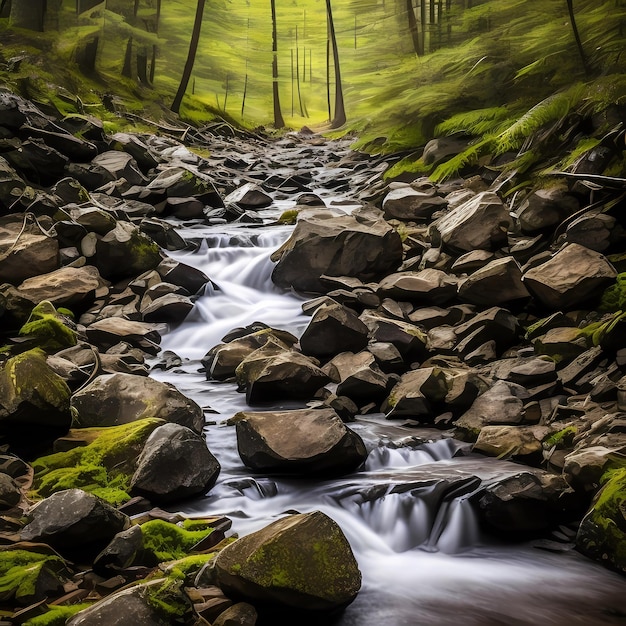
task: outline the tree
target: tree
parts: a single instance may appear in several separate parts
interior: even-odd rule
[[[579,55],[580,56],[583,68],[586,74],[590,74],[590,69],[584,50],[576,22],[573,4],[573,0],[566,0],[567,4],[568,12],[570,17],[570,21],[574,36]]]
[[[44,23],[47,6],[47,0],[19,0],[11,2],[10,22],[11,26],[42,32],[44,29]]]
[[[171,107],[172,112],[178,113],[191,76],[200,37],[203,17],[206,0],[198,0],[196,9],[196,13],[186,62],[183,71],[180,84]]]
[[[420,44],[420,41],[416,16],[413,5],[413,0],[406,0],[407,13],[409,26],[409,29],[411,36],[415,53],[417,56],[421,56],[423,54],[423,50]]]
[[[277,48],[277,24],[276,17],[275,0],[271,0],[272,30],[272,71],[273,93],[273,101],[274,123],[275,128],[283,128],[285,124],[282,114],[280,105],[278,83],[278,71]]]
[[[335,106],[334,115],[331,124],[331,128],[337,128],[346,123],[346,117],[341,78],[339,56],[332,12],[331,0],[326,0],[326,5],[328,25],[328,32],[333,54],[335,78]]]

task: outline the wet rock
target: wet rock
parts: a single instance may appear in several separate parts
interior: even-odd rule
[[[497,249],[506,243],[506,233],[510,223],[510,217],[506,208],[498,196],[492,192],[481,192],[470,200],[454,209],[431,225],[431,231],[435,241],[439,238],[445,246],[454,252],[467,252],[477,249],[492,250]]]
[[[131,566],[139,553],[143,550],[143,534],[140,525],[134,525],[128,529],[117,533],[103,551],[98,554],[94,560],[93,567],[95,572],[103,576],[108,576],[112,575],[118,571],[123,570]]]
[[[389,343],[393,345],[406,361],[413,359],[422,359],[426,354],[427,336],[417,325],[407,322],[388,318],[373,312],[366,311],[360,316],[362,320],[370,330],[370,337],[378,342]]]
[[[552,430],[545,426],[506,426],[492,425],[482,427],[473,449],[487,455],[502,458],[512,458],[530,465],[537,465],[543,461],[542,452],[543,448],[542,443]]]
[[[0,282],[9,282],[16,285],[28,278],[54,271],[59,267],[59,246],[57,241],[53,238],[43,234],[38,226],[25,215],[18,214],[0,218]]]
[[[400,353],[392,343],[374,341],[368,344],[368,350],[374,357],[377,364],[383,372],[387,373],[403,371],[404,369],[404,362]]]
[[[389,378],[378,367],[372,354],[367,351],[356,354],[348,352],[337,355],[325,366],[324,370],[332,380],[338,383],[337,394],[341,396],[346,396],[356,402],[363,401],[380,401],[386,396],[389,384]]]
[[[116,534],[128,527],[130,523],[128,517],[97,497],[78,489],[70,489],[56,493],[42,501],[32,508],[28,515],[30,522],[22,529],[21,540],[45,542],[67,556],[78,555],[83,559],[89,555],[94,556],[102,550]]]
[[[253,210],[265,208],[270,206],[272,202],[272,198],[268,195],[259,187],[253,183],[247,183],[234,191],[224,198],[224,203],[233,203],[245,209],[253,209]]]
[[[184,198],[174,197],[169,197],[158,205],[159,212],[166,216],[172,216],[181,219],[192,219],[204,217],[204,211],[205,205],[195,198],[191,197]]]
[[[117,318],[105,318],[90,324],[85,330],[87,339],[103,351],[107,350],[122,341],[151,354],[156,354],[159,350],[160,335],[153,324]]]
[[[434,407],[441,404],[446,396],[447,389],[444,375],[440,368],[422,368],[405,373],[400,380],[392,389],[383,407],[388,419],[406,417],[421,421],[429,421],[435,416]]]
[[[149,437],[139,458],[137,468],[131,480],[131,493],[143,496],[156,503],[167,503],[207,493],[216,482],[220,469],[220,465],[208,449],[204,436],[178,424],[169,423],[157,428]]]
[[[72,396],[71,404],[76,416],[77,423],[80,427],[111,426],[127,423],[149,417],[156,417],[185,426],[197,433],[201,433],[204,426],[204,416],[202,410],[196,403],[182,395],[173,385],[161,382],[154,379],[130,374],[117,373],[99,376],[92,382]]]
[[[345,474],[354,470],[365,460],[367,453],[361,438],[345,426],[333,409],[304,409],[284,412],[243,412],[236,416],[238,450],[244,464],[255,471],[296,475],[307,477],[318,475],[333,476]]]
[[[460,300],[481,306],[493,306],[516,302],[531,297],[522,281],[522,272],[517,262],[511,257],[505,257],[490,262],[473,273],[459,285],[458,295]]]
[[[397,300],[429,305],[436,305],[440,306],[446,304],[456,296],[457,286],[457,281],[442,271],[430,268],[415,272],[407,271],[388,275],[380,282],[378,292],[381,297],[393,298]]]
[[[179,294],[169,293],[155,299],[146,306],[140,309],[143,320],[147,322],[161,322],[178,323],[182,322],[193,307],[193,302],[186,296]]]
[[[368,328],[358,317],[355,312],[339,304],[324,304],[316,310],[309,324],[300,338],[300,346],[303,353],[307,355],[322,358],[330,357],[342,352],[357,352],[366,347],[368,340]]]
[[[423,192],[415,190],[407,185],[389,191],[383,200],[382,206],[386,219],[395,219],[413,221],[430,219],[435,212],[446,208],[448,204],[446,200],[432,192]]]
[[[209,277],[200,270],[179,262],[171,258],[166,258],[161,260],[156,269],[164,281],[178,285],[186,289],[188,293],[194,295],[204,288],[206,284],[210,282]]]
[[[319,280],[322,275],[355,277],[367,281],[378,278],[399,266],[402,260],[402,246],[399,234],[384,221],[373,216],[336,216],[332,213],[314,209],[312,213],[302,213],[290,238],[271,257],[277,264],[272,274],[272,280],[279,286],[286,288],[292,287],[299,291],[325,293],[329,289]]]
[[[544,263],[527,271],[523,276],[524,283],[528,289],[541,304],[551,310],[565,309],[581,305],[596,296],[615,279],[617,272],[602,254],[588,249],[574,243],[561,248],[551,259]]]
[[[567,194],[567,186],[557,186],[549,188],[540,189],[529,194],[522,202],[517,212],[521,230],[526,233],[535,233],[556,225],[569,215],[573,214],[579,207],[579,202],[573,195]]]
[[[247,598],[251,601],[291,608],[300,611],[329,611],[342,608],[354,600],[360,588],[361,576],[349,545],[339,526],[323,513],[315,512],[307,514],[291,515],[271,524],[265,528],[240,539],[223,549],[216,560],[216,568],[219,584],[230,595]]]

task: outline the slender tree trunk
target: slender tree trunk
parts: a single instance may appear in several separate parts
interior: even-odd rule
[[[421,44],[421,50],[422,54],[425,54],[427,49],[427,35],[428,31],[427,24],[428,22],[427,17],[426,0],[420,0],[420,17],[422,33]]]
[[[298,31],[298,27],[296,24],[296,79],[298,99],[300,112],[300,115],[303,116],[303,110],[301,93],[300,82],[300,76],[299,53],[299,44]]]
[[[330,88],[330,40],[331,39],[327,38],[326,53],[326,81],[327,101],[328,117],[329,123],[332,119],[331,101]]]
[[[192,71],[199,42],[204,11],[206,0],[198,0],[196,10],[196,14],[186,62],[183,71],[180,84],[170,110],[176,113],[180,112],[180,107],[191,76]]]
[[[274,123],[275,128],[283,128],[285,124],[281,111],[279,95],[278,74],[277,43],[277,26],[276,17],[275,0],[271,0],[272,30],[272,51],[273,55],[272,66],[273,96],[273,101]]]
[[[133,80],[136,78],[136,71],[133,71],[133,40],[132,36],[128,39],[127,43],[123,67],[121,72],[123,76],[127,77]]]
[[[340,64],[336,37],[332,13],[331,0],[326,0],[329,33],[333,54],[335,78],[335,107],[334,116],[331,123],[331,128],[337,128],[346,123],[346,117],[342,86]]]
[[[416,55],[420,57],[420,45],[418,29],[416,17],[413,5],[413,0],[406,0],[407,12],[409,26],[409,30],[411,35],[414,50]]]
[[[156,62],[157,52],[157,45],[153,43],[152,52],[152,58],[150,68],[149,80],[152,85],[154,83]],[[156,10],[155,25],[155,32],[158,36],[159,29],[161,9],[161,0],[157,0]]]
[[[570,21],[579,55],[580,56],[583,68],[586,74],[590,74],[590,69],[584,49],[582,43],[576,22],[573,4],[573,0],[567,0],[567,4],[568,12],[570,17]]]

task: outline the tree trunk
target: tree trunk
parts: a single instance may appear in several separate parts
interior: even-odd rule
[[[418,57],[421,55],[418,29],[416,17],[413,5],[413,0],[406,0],[407,12],[408,17],[409,29],[411,36],[415,53]]]
[[[136,79],[137,74],[133,67],[133,39],[131,35],[127,42],[123,68],[122,69],[122,75],[133,80]]]
[[[99,42],[99,37],[97,36],[86,43],[82,49],[78,51],[77,60],[78,65],[82,73],[88,75],[95,73],[95,69]]]
[[[6,18],[10,17],[11,7],[11,0],[1,0],[0,5],[0,18]]]
[[[180,112],[180,107],[191,76],[200,36],[205,4],[206,0],[198,0],[197,5],[195,19],[186,62],[183,71],[180,84],[178,90],[171,107],[171,110],[176,113]]]
[[[11,3],[10,22],[11,26],[41,32],[44,30],[44,22],[47,5],[47,0],[16,0]]]
[[[335,107],[334,116],[331,123],[331,128],[337,128],[346,123],[346,117],[341,78],[340,63],[338,53],[338,49],[332,13],[331,0],[326,0],[326,4],[328,21],[329,36],[332,47],[334,64],[335,78]]]
[[[272,28],[272,51],[273,55],[272,66],[273,92],[273,101],[274,123],[275,128],[283,128],[285,124],[282,114],[280,105],[278,83],[278,71],[277,48],[277,28],[276,17],[275,0],[271,0]]]
[[[573,0],[567,0],[567,4],[568,12],[570,17],[570,21],[579,55],[581,59],[582,65],[584,70],[587,75],[591,72],[589,66],[577,26],[575,16],[573,5]]]

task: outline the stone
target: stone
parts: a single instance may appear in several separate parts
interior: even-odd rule
[[[206,284],[211,282],[208,276],[201,271],[169,257],[161,260],[156,270],[161,276],[163,281],[183,287],[189,294],[194,295],[204,288]]]
[[[107,350],[121,341],[146,352],[157,355],[159,349],[160,335],[153,324],[118,318],[105,318],[90,324],[85,330],[87,339],[103,351]]]
[[[483,267],[494,260],[495,256],[493,252],[482,250],[474,250],[464,254],[457,258],[450,268],[451,272],[455,274],[470,274]]]
[[[86,230],[97,234],[103,236],[115,228],[117,222],[113,216],[105,210],[95,207],[78,207],[69,209],[69,213],[73,221],[80,225]]]
[[[208,176],[191,167],[185,166],[177,166],[164,169],[145,187],[149,193],[159,196],[186,198],[192,197],[210,207],[219,208],[224,206],[224,202]]]
[[[349,352],[339,354],[326,365],[324,369],[332,380],[338,383],[337,392],[338,396],[345,396],[356,402],[363,401],[379,401],[386,397],[390,379],[379,368],[375,361],[374,355],[367,351],[356,354]]]
[[[443,245],[453,252],[462,253],[478,249],[489,250],[496,250],[506,242],[506,234],[511,222],[509,214],[505,206],[497,195],[492,192],[483,192],[478,194],[470,200],[462,204],[434,222],[431,226],[431,231],[436,243],[439,238]]]
[[[36,504],[28,513],[29,522],[21,532],[21,539],[25,541],[46,542],[61,553],[68,556],[79,556],[83,559],[97,555],[117,533],[127,528],[130,524],[128,517],[97,497],[79,489],[69,489],[58,492]]]
[[[153,149],[137,135],[119,132],[112,135],[110,139],[111,145],[115,150],[125,152],[131,155],[135,160],[143,172],[148,172],[159,165],[160,160]]]
[[[455,332],[459,340],[456,351],[463,356],[468,354],[487,341],[494,341],[499,352],[506,350],[517,340],[520,328],[518,319],[507,310],[499,307],[492,307],[488,309],[470,317],[469,320],[455,326]]]
[[[257,618],[257,611],[251,604],[243,602],[238,602],[221,613],[213,622],[213,626],[255,626]]]
[[[431,192],[423,192],[415,190],[407,185],[389,191],[383,200],[382,206],[386,219],[395,219],[411,221],[422,220],[429,220],[435,212],[446,208],[448,204],[445,199]]]
[[[91,160],[92,164],[102,167],[112,175],[117,180],[124,178],[130,185],[143,185],[146,181],[137,164],[130,154],[115,150],[102,152]]]
[[[409,418],[421,421],[430,421],[436,416],[435,407],[441,405],[447,393],[445,377],[441,369],[429,367],[410,371],[402,375],[399,382],[393,387],[383,407],[388,419],[397,418]]]
[[[528,299],[530,295],[522,281],[522,272],[516,260],[511,257],[505,257],[490,262],[473,273],[459,285],[458,296],[460,300],[481,306],[496,306],[509,303],[513,303]]]
[[[565,233],[565,240],[569,243],[577,243],[589,249],[599,252],[604,252],[611,246],[614,231],[617,221],[615,217],[604,213],[592,212],[581,216],[569,223]]]
[[[579,306],[599,295],[605,287],[615,280],[617,273],[613,267],[603,255],[577,244],[573,243],[563,247],[549,260],[527,271],[523,277],[524,284],[538,302],[550,310],[560,310]]]
[[[379,284],[378,294],[382,297],[428,305],[443,306],[456,296],[457,288],[457,283],[456,279],[437,269],[428,268],[417,272],[409,271],[391,274],[385,277]]]
[[[7,511],[17,506],[20,502],[22,498],[22,494],[20,486],[12,477],[5,473],[0,473],[0,511]]]
[[[427,336],[418,326],[409,322],[391,319],[374,312],[365,311],[360,317],[370,331],[370,338],[378,342],[389,343],[394,346],[406,361],[423,358],[426,354]]]
[[[7,212],[11,208],[18,202],[26,187],[26,183],[17,172],[4,157],[0,156],[0,208]]]
[[[193,303],[190,298],[184,295],[173,293],[168,293],[155,299],[146,306],[140,308],[141,315],[143,320],[150,323],[159,322],[173,323],[174,324],[182,322],[193,308]]]
[[[550,428],[545,426],[522,426],[490,425],[482,427],[472,450],[500,458],[511,458],[529,465],[537,465],[543,460],[542,453],[543,448],[542,441],[550,434]]]
[[[563,474],[568,483],[574,488],[582,490],[587,493],[595,493],[600,485],[600,481],[605,471],[610,467],[611,460],[618,451],[614,448],[608,448],[604,446],[589,446],[581,449],[576,449],[565,456],[563,470]]]
[[[398,267],[402,261],[402,246],[400,235],[381,218],[350,215],[338,217],[329,211],[314,209],[301,213],[291,236],[271,257],[276,264],[271,278],[278,286],[304,292],[326,293],[328,289],[320,279],[321,275],[356,277],[366,282],[377,279]]]
[[[182,394],[172,385],[146,377],[120,373],[99,376],[72,396],[71,403],[72,409],[76,416],[76,422],[80,427],[111,426],[128,423],[149,417],[155,417],[184,426],[200,434],[204,426],[204,417],[202,409],[193,401]]]
[[[267,194],[257,185],[253,183],[246,183],[229,194],[224,199],[225,204],[233,203],[238,205],[243,208],[256,210],[268,207],[272,204],[272,198]]]
[[[113,575],[119,570],[123,570],[131,566],[139,553],[143,550],[143,534],[140,525],[134,525],[127,529],[119,532],[113,537],[111,541],[96,557],[93,564],[94,571],[100,575],[107,577]]]
[[[566,185],[558,185],[553,187],[533,191],[523,200],[517,211],[520,226],[523,232],[532,234],[555,226],[566,217],[576,212],[579,208],[579,202],[575,196],[568,194]]]
[[[229,594],[246,598],[253,603],[257,601],[294,609],[301,612],[318,611],[330,611],[340,609],[352,602],[358,593],[361,583],[361,576],[349,544],[339,526],[323,513],[317,511],[312,513],[291,515],[277,521],[261,530],[246,536],[227,546],[219,553],[215,565],[219,585]]]
[[[345,426],[333,409],[303,409],[278,412],[244,412],[236,415],[236,425],[238,450],[242,460],[246,466],[257,472],[285,474],[304,477],[319,476],[338,476],[354,471],[366,458],[367,452],[360,437]]]
[[[0,218],[0,282],[7,282],[16,285],[29,278],[55,271],[59,266],[59,245],[56,239],[43,234],[37,224],[26,216],[11,215]]]
[[[204,436],[178,424],[169,423],[157,428],[149,437],[139,458],[137,468],[131,480],[131,493],[145,497],[154,503],[165,504],[198,495],[206,494],[214,485],[220,472],[220,465],[208,449]]]
[[[327,358],[343,352],[357,352],[366,347],[368,340],[368,328],[358,317],[355,312],[339,304],[324,304],[317,309],[307,327],[300,338],[300,348],[304,354],[319,358]]]

